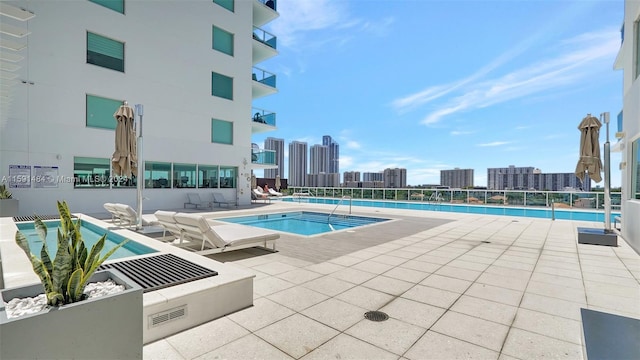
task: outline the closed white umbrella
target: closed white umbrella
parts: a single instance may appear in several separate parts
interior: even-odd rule
[[[115,150],[111,159],[114,175],[130,177],[137,172],[137,151],[134,124],[134,110],[125,101],[113,115],[117,122],[115,133]]]
[[[578,127],[581,133],[580,142],[580,157],[575,172],[576,176],[583,182],[585,177],[585,172],[589,173],[589,177],[595,181],[596,183],[602,180],[601,174],[602,168],[602,164],[600,155],[599,134],[599,130],[602,124],[597,118],[588,114],[581,122]]]
[[[281,179],[280,175],[277,175],[275,179],[275,187],[277,191],[280,191],[281,185]]]

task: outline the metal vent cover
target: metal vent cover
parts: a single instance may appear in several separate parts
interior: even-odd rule
[[[178,307],[154,314],[148,316],[148,327],[151,328],[159,326],[171,321],[177,320],[183,318],[187,316],[187,305],[183,305]]]
[[[385,313],[381,311],[369,311],[364,314],[365,318],[371,321],[379,322],[383,321],[388,320],[389,316]]]
[[[13,217],[14,222],[24,222],[35,221],[36,217],[41,219],[42,220],[59,220],[61,216],[57,215],[30,215],[26,216],[17,216]],[[73,218],[78,218],[74,215],[70,216]]]
[[[141,286],[144,293],[205,278],[218,275],[217,271],[212,270],[193,263],[172,254],[162,254],[159,255],[103,264],[98,268],[99,270],[112,269],[118,270]]]

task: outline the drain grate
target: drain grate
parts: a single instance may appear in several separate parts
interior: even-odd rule
[[[22,222],[35,221],[36,217],[35,215],[30,215],[26,216],[17,216],[13,217],[14,222]],[[36,216],[42,220],[56,220],[60,219],[60,215],[38,215]],[[70,216],[73,218],[78,218],[74,215]]]
[[[201,279],[218,275],[217,271],[211,270],[183,259],[172,254],[163,254],[159,255],[100,265],[99,270],[110,269],[114,269],[118,270],[137,283],[143,288],[143,292],[148,292]]]
[[[369,311],[364,314],[365,318],[371,321],[379,322],[383,321],[388,320],[389,316],[385,313],[380,311]]]

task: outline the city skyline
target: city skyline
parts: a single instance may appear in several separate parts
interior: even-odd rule
[[[614,71],[613,64],[620,46],[620,30],[623,8],[623,1],[493,2],[491,8],[482,2],[340,2],[318,0],[279,4],[280,18],[268,30],[278,35],[279,56],[265,63],[278,74],[278,94],[266,100],[264,107],[277,112],[277,129],[270,136],[321,145],[323,134],[331,134],[340,145],[340,171],[377,171],[387,168],[406,168],[409,185],[439,183],[440,170],[459,168],[482,169],[512,165],[536,167],[548,173],[574,172],[579,152],[579,122],[589,113],[598,116],[605,111],[611,114],[611,142],[615,145],[616,119],[622,107],[622,72]],[[611,153],[611,186],[620,186],[619,153]],[[487,185],[486,171],[475,171],[474,185]],[[600,132],[601,147],[605,140],[605,127]]]

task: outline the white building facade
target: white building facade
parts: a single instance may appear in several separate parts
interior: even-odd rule
[[[622,190],[621,210],[622,216],[621,235],[636,251],[640,252],[640,106],[640,1],[625,0],[624,22],[622,31],[623,39],[614,67],[623,70],[623,103],[622,120],[618,127],[616,136],[621,140],[615,145],[614,149],[622,153],[620,166]]]
[[[119,202],[136,206],[136,179],[125,180],[114,178],[110,160],[114,151],[115,125],[113,113],[124,102],[143,105],[144,210],[182,208],[187,192],[197,192],[207,201],[214,190],[241,204],[249,204],[251,171],[255,167],[251,157],[252,134],[276,129],[273,114],[266,114],[269,121],[253,116],[252,99],[276,93],[275,75],[256,67],[257,63],[276,55],[275,37],[259,28],[278,17],[274,1],[205,0],[148,2],[142,1],[31,1],[3,1],[2,22],[28,33],[13,35],[2,34],[2,57],[13,62],[10,82],[2,80],[11,100],[2,103],[0,173],[20,205],[20,215],[56,213],[55,200],[66,200],[73,212],[102,213],[104,202]],[[15,16],[15,9],[36,15],[26,21]]]

